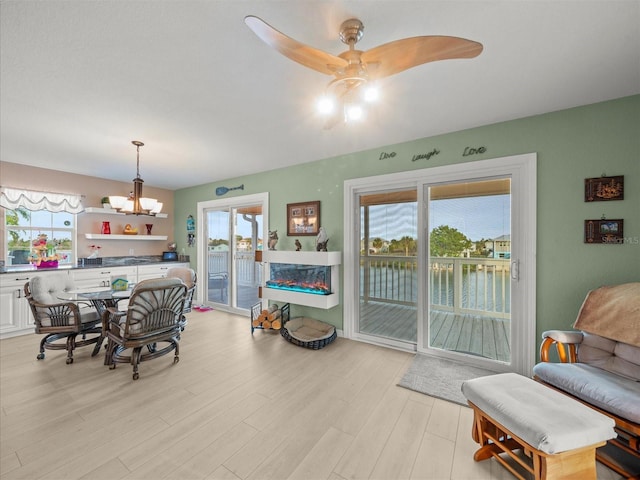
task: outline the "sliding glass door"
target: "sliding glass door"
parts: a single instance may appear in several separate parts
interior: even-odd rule
[[[428,300],[424,318],[424,343],[428,350],[454,355],[475,356],[494,361],[509,364],[511,360],[512,331],[511,324],[511,185],[509,177],[486,180],[467,181],[425,186],[425,222],[429,236],[426,288]]]
[[[247,196],[223,200],[199,203],[199,217],[203,226],[198,236],[199,263],[201,275],[200,281],[205,287],[203,293],[206,303],[225,310],[246,312],[250,310],[251,306],[260,301],[257,288],[261,285],[262,272],[261,265],[255,261],[256,250],[262,250],[264,233],[263,199],[259,196]]]
[[[230,306],[232,295],[229,295],[229,282],[232,278],[232,269],[235,246],[231,219],[233,218],[232,208],[225,207],[218,209],[209,209],[205,211],[207,239],[206,257],[207,301],[224,305]]]
[[[345,181],[344,329],[345,337],[458,360],[498,371],[514,371],[529,375],[535,360],[535,224],[536,184],[535,153]]]
[[[417,263],[418,242],[417,227],[417,194],[415,188],[358,195],[359,202],[361,242],[358,277],[360,296],[357,330],[362,336],[377,337],[376,340],[386,342],[396,342],[415,345],[417,338],[417,300],[418,292]]]

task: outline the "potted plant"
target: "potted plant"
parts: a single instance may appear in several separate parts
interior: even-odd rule
[[[101,202],[103,208],[110,209],[111,207],[109,199],[109,197],[102,197]]]

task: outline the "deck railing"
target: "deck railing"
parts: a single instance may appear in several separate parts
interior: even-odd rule
[[[510,318],[510,260],[486,258],[431,257],[429,266],[430,300],[431,308],[457,313],[466,313],[484,315],[490,314],[493,318]],[[361,279],[360,294],[362,300],[416,306],[418,293],[417,257],[375,255],[360,258]],[[255,261],[253,252],[236,252],[236,276],[238,285],[261,285],[261,267]],[[208,251],[208,273],[229,272],[229,251]]]
[[[261,276],[262,270],[259,264],[255,262],[255,256],[253,251],[245,252],[235,252],[236,267],[235,272],[238,285],[253,285],[257,286],[261,284]],[[229,262],[229,251],[216,251],[210,250],[208,253],[208,273],[230,273]]]
[[[430,302],[432,308],[457,313],[465,313],[485,315],[490,313],[493,318],[509,318],[510,309],[509,260],[478,258],[431,257],[429,266]],[[417,257],[383,256],[376,255],[360,258],[361,280],[360,294],[363,301],[375,301],[405,305],[416,305],[418,296],[417,265]]]

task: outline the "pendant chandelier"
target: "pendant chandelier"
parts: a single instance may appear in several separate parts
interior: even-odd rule
[[[119,212],[134,215],[149,215],[154,216],[161,212],[163,204],[155,199],[146,197],[142,197],[142,186],[144,182],[139,173],[139,151],[141,146],[144,146],[144,143],[135,140],[131,143],[137,147],[137,175],[133,180],[134,184],[134,188],[129,197],[119,196],[109,196],[109,201],[112,207]]]

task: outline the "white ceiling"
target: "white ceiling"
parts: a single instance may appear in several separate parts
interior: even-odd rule
[[[140,173],[147,185],[172,189],[202,184],[473,127],[640,93],[640,4],[639,0],[461,1],[303,1],[299,0],[153,1],[25,1],[3,0],[1,4],[0,160],[130,182],[135,175],[135,149],[130,140],[142,140]],[[303,43],[337,55],[347,48],[338,39],[339,24],[352,16],[362,20],[366,31],[357,48],[364,50],[405,37],[424,35],[452,35],[480,41],[485,48],[478,58],[428,63],[388,78],[383,83],[383,103],[365,125],[341,125],[327,131],[313,111],[314,100],[331,78],[292,62],[260,41],[242,20],[249,14],[257,15],[277,29]]]

